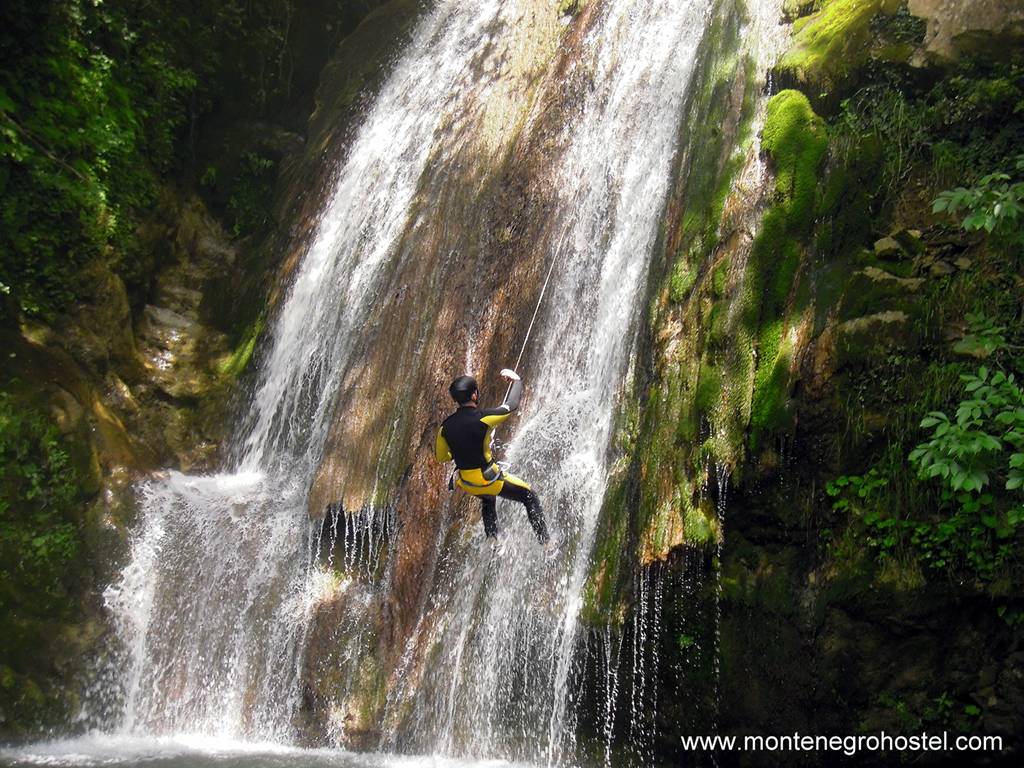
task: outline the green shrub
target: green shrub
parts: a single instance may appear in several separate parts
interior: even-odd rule
[[[962,214],[961,227],[968,232],[982,231],[1006,241],[1012,246],[1024,246],[1024,182],[1013,182],[1009,174],[997,172],[983,176],[972,188],[960,187],[942,192],[934,202],[933,209],[934,213],[946,212],[952,215]],[[1016,170],[1024,173],[1024,153],[1016,157]]]
[[[953,418],[940,411],[931,412],[921,421],[921,427],[933,429],[931,439],[914,449],[909,458],[919,469],[922,478],[941,478],[950,491],[980,493],[995,479],[1002,483],[1007,491],[1018,491],[1020,495],[1014,511],[1024,519],[1024,395],[1013,373],[1008,374],[982,366],[976,373],[961,376],[968,399],[961,401]]]
[[[196,124],[205,115],[231,102],[236,113],[260,115],[270,104],[288,97],[292,70],[286,43],[296,10],[295,0],[216,0],[207,3],[154,0],[143,5],[126,0],[8,0],[0,8],[0,292],[10,295],[17,312],[46,319],[62,311],[80,295],[79,275],[91,261],[106,259],[130,284],[146,285],[147,258],[136,247],[134,235],[140,220],[155,202],[159,179],[171,173],[184,173],[193,159]],[[247,158],[230,206],[236,229],[258,228],[267,215],[264,159]],[[342,14],[350,3],[338,3],[333,13]]]
[[[272,202],[276,166],[273,160],[254,153],[246,153],[242,158],[241,168],[235,178],[227,205],[233,219],[232,226],[235,236],[250,234],[258,231],[268,224]]]
[[[0,612],[18,606],[29,611],[46,610],[51,601],[61,599],[65,593],[66,568],[78,555],[79,535],[73,512],[81,480],[69,459],[68,450],[54,424],[40,412],[14,402],[8,395],[0,393],[0,538],[0,584]]]

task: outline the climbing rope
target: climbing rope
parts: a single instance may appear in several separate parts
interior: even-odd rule
[[[519,367],[533,329],[551,277],[557,259],[553,257],[548,270],[536,305],[515,364],[512,370],[518,372]],[[505,397],[506,400],[512,388],[512,382],[510,382]]]

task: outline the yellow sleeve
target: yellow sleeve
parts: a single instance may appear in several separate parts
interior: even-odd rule
[[[509,418],[511,411],[505,410],[503,408],[499,408],[486,412],[488,414],[481,417],[480,421],[492,428],[500,424]]]
[[[435,444],[435,457],[438,462],[443,463],[453,460],[450,450],[450,448],[440,428],[437,433]]]

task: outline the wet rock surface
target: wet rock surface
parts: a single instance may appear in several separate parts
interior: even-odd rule
[[[475,525],[478,513],[472,499],[447,493],[445,469],[433,460],[434,429],[449,411],[444,395],[451,378],[465,367],[466,350],[471,348],[474,369],[481,373],[481,402],[499,402],[504,389],[495,372],[511,364],[540,289],[552,224],[543,214],[552,193],[548,176],[559,147],[560,117],[572,107],[583,82],[559,79],[583,35],[588,16],[583,12],[555,55],[562,28],[546,3],[528,5],[512,33],[495,42],[501,50],[493,54],[502,67],[499,91],[483,94],[473,108],[445,117],[445,159],[433,163],[421,183],[421,199],[436,201],[429,228],[412,221],[400,247],[408,253],[380,293],[397,299],[374,307],[363,333],[361,362],[348,373],[338,395],[333,426],[310,497],[309,514],[317,518],[335,503],[351,515],[372,504],[394,505],[400,531],[390,564],[392,576],[374,632],[379,643],[372,661],[381,690],[396,687],[395,668],[424,609],[435,569],[439,540],[456,527]],[[412,286],[445,285],[429,302],[412,301]],[[316,620],[311,631],[313,645],[336,631],[333,622]],[[365,721],[379,727],[382,699],[369,696],[376,709],[366,714]],[[331,691],[330,683],[318,674],[306,683],[314,690]],[[308,716],[322,721],[326,716],[313,698]],[[374,393],[375,409],[362,407],[367,392]],[[370,18],[366,34],[377,34],[377,20]],[[408,366],[406,362],[429,359],[430,366]],[[386,497],[373,495],[376,488],[391,489]],[[313,125],[324,121],[318,112]],[[388,428],[400,423],[400,433]]]
[[[1010,287],[1012,262],[933,213],[932,199],[951,183],[908,172],[885,203],[857,219],[856,188],[876,194],[880,184],[867,143],[853,153],[855,172],[842,180],[843,212],[857,222],[848,241],[834,239],[843,215],[795,247],[797,265],[774,300],[744,257],[730,213],[751,205],[734,190],[712,247],[702,246],[703,262],[677,255],[676,280],[667,280],[649,335],[649,369],[636,446],[657,445],[680,472],[669,480],[650,470],[633,481],[654,497],[652,507],[687,528],[690,518],[680,501],[692,488],[717,509],[721,547],[698,538],[662,557],[676,577],[684,573],[682,553],[722,559],[707,566],[705,587],[688,607],[666,605],[659,651],[672,669],[658,676],[666,690],[705,686],[722,733],[911,733],[916,731],[1002,734],[1012,755],[1020,754],[1023,722],[1013,709],[1022,692],[1017,680],[1022,629],[1000,618],[1020,603],[1005,594],[1011,575],[989,584],[946,577],[916,561],[878,555],[878,546],[848,532],[864,523],[835,509],[825,485],[843,475],[861,475],[887,449],[901,466],[923,432],[917,427],[926,410],[947,407],[932,370],[964,335],[966,323],[937,309],[988,282]],[[1014,37],[1016,7],[991,18],[982,2],[973,21],[968,3],[830,2],[784,6],[794,23],[792,46],[777,70],[781,87],[796,86],[835,132],[842,99],[891,75],[920,85],[969,52],[951,41],[972,39],[971,25],[992,55]],[[765,349],[787,349],[791,382],[750,372],[762,364]],[[784,406],[760,435],[756,418],[759,387]],[[936,519],[939,504],[917,500],[889,509],[892,516]],[[608,502],[620,514],[643,520],[642,496],[628,486],[622,498]],[[763,206],[746,229],[780,239],[773,208]],[[692,613],[720,611],[717,636],[693,631]],[[681,734],[708,733],[716,727],[681,715],[671,729]],[[778,765],[772,756],[721,756],[722,764]],[[622,634],[643,614],[628,586],[617,594],[630,605]],[[772,171],[795,188],[795,164],[773,157]],[[831,175],[843,150],[831,149],[820,173]],[[860,756],[862,764],[889,765],[896,755]],[[785,270],[790,254],[778,247],[771,269]],[[695,758],[666,743],[662,748],[681,763]],[[749,310],[750,293],[764,286],[764,303]],[[716,654],[722,665],[718,679],[707,657]],[[921,401],[919,410],[906,415],[901,404]],[[737,295],[735,285],[755,286]]]

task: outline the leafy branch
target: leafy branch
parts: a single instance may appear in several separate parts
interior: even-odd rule
[[[1024,208],[1024,182],[1013,182],[1010,174],[995,172],[982,177],[976,185],[970,188],[960,187],[940,193],[933,204],[933,213],[946,212],[954,216],[962,215],[961,227],[969,232],[981,231],[1003,237],[1017,243],[1024,243],[1024,230],[1021,225]],[[1024,153],[1016,157],[1016,170],[1024,173]]]

